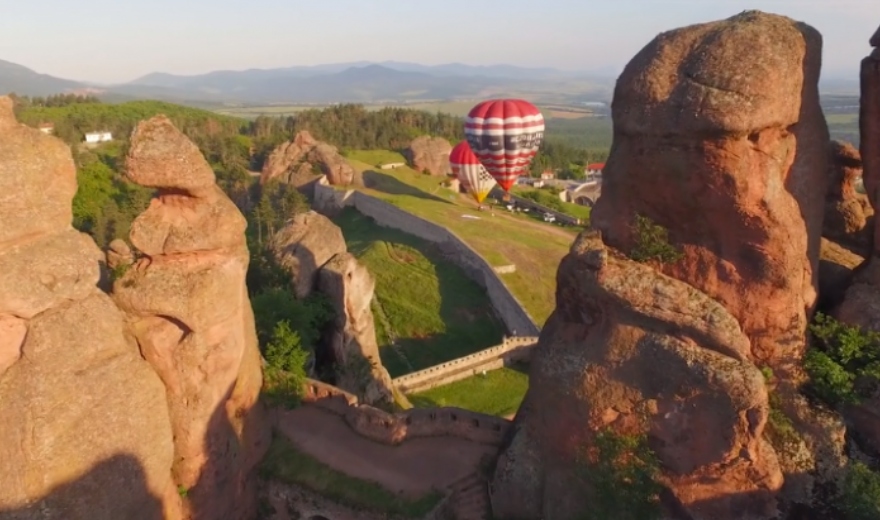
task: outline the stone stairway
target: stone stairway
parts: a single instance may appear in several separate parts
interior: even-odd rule
[[[473,473],[451,484],[452,495],[451,504],[452,517],[456,520],[491,520],[490,507],[486,480],[478,473]]]

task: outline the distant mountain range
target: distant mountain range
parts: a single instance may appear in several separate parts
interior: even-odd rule
[[[618,71],[608,69],[595,71],[566,71],[549,68],[528,68],[509,65],[474,66],[456,63],[432,66],[401,62],[359,62],[236,71],[216,71],[198,75],[186,76],[155,72],[123,84],[111,85],[73,81],[38,73],[24,66],[0,60],[0,94],[12,92],[22,95],[42,96],[71,92],[96,94],[109,100],[147,98],[190,104],[266,105],[271,104],[323,104],[343,102],[369,103],[468,100],[495,97],[517,96],[543,103],[568,103],[592,101],[610,101]],[[822,83],[836,94],[857,94],[857,81],[833,78]]]
[[[127,83],[107,86],[73,81],[38,73],[21,65],[0,61],[0,93],[13,92],[23,95],[47,95],[57,93],[87,91],[114,98],[148,98],[182,102],[265,104],[323,104],[339,102],[355,102],[366,103],[468,99],[502,96],[521,96],[543,101],[572,101],[609,100],[613,86],[614,72],[581,72],[542,68],[526,68],[509,65],[475,66],[456,64],[430,66],[400,62],[369,63],[361,62],[236,71],[217,71],[198,75],[186,76],[163,73],[152,73]]]

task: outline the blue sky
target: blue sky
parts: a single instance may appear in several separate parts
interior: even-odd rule
[[[809,23],[823,32],[825,75],[857,76],[859,60],[870,50],[867,41],[880,24],[876,0],[445,0],[438,2],[419,0],[91,0],[84,2],[65,0],[0,1],[0,58],[27,66],[41,72],[72,79],[123,82],[153,71],[193,74],[220,69],[263,68],[365,60],[374,61],[394,60],[433,64],[456,62],[475,64],[503,63],[576,69],[620,68],[659,32],[684,25],[728,17],[748,8],[783,14]]]

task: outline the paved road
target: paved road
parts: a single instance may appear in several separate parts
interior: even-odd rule
[[[482,455],[494,453],[497,448],[451,437],[414,438],[398,446],[390,446],[370,441],[353,432],[342,418],[315,406],[306,405],[293,410],[278,411],[278,427],[298,448],[327,465],[350,476],[379,483],[388,490],[401,493],[415,498],[424,496],[433,489],[442,489],[477,470]]]

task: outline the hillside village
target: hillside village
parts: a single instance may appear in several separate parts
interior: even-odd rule
[[[466,138],[459,115],[393,106],[376,109],[348,103],[250,119],[161,101],[107,102],[93,96],[16,94],[0,97],[0,415],[0,519],[124,519],[727,520],[880,520],[880,332],[875,211],[880,165],[880,28],[869,40],[874,51],[861,61],[861,98],[819,98],[822,36],[810,26],[779,15],[749,10],[726,19],[669,30],[655,37],[629,62],[617,80],[607,126],[607,144],[570,144],[570,114],[554,119],[547,103],[547,141],[508,193],[496,185],[484,204],[474,200],[452,171],[450,151]],[[858,104],[857,129],[843,107]],[[179,80],[153,75],[143,85]]]

